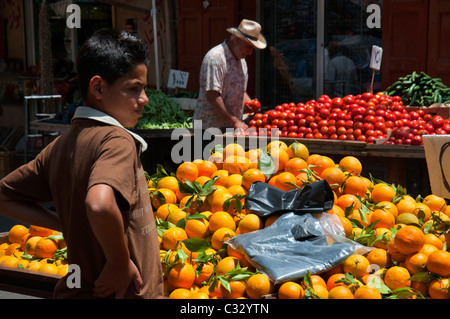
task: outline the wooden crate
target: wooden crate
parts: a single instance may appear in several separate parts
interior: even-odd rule
[[[42,298],[51,299],[53,296],[53,291],[57,282],[62,277],[59,275],[48,274],[26,269],[8,267],[0,265],[0,290]],[[8,233],[0,233],[0,244],[3,243],[8,242]]]
[[[426,114],[439,115],[446,119],[450,118],[450,105],[448,104],[437,103],[427,107],[415,107],[407,106],[406,109],[408,112],[412,111],[423,110]]]

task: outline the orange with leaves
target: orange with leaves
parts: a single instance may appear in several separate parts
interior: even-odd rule
[[[378,289],[374,287],[366,285],[360,287],[355,291],[354,298],[355,299],[382,299],[382,296]]]
[[[423,253],[419,252],[416,253],[412,254],[411,254],[406,257],[405,263],[405,267],[407,268],[411,275],[417,274],[417,273],[426,271],[427,267],[427,262],[428,256]]]
[[[305,298],[305,294],[304,290],[301,285],[295,282],[288,281],[288,282],[283,283],[280,287],[278,291],[278,298],[281,299],[303,299]]]
[[[345,273],[350,273],[356,277],[361,277],[369,273],[370,262],[369,261],[365,256],[358,254],[354,254],[348,257],[347,257],[343,264],[343,268]]]
[[[19,224],[15,225],[9,230],[8,237],[10,243],[21,243],[24,236],[29,234],[29,229],[22,225]]]
[[[188,238],[186,231],[182,228],[178,227],[171,227],[164,232],[162,236],[162,244],[165,250],[175,250],[180,247],[180,242]]]
[[[395,217],[388,211],[383,209],[376,209],[371,213],[370,218],[370,222],[372,223],[376,221],[377,222],[374,227],[375,228],[385,228],[389,229],[395,225],[396,221]]]
[[[223,186],[228,189],[229,188],[232,186],[238,185],[242,185],[242,181],[243,177],[242,174],[230,174],[225,181]]]
[[[222,154],[223,159],[225,159],[231,156],[245,157],[245,149],[240,144],[236,143],[226,145],[223,149]]]
[[[275,169],[275,171],[280,171],[284,170],[286,165],[289,160],[289,156],[286,150],[282,148],[272,148],[270,151],[270,155],[272,158],[274,163]]]
[[[409,213],[413,214],[416,208],[416,202],[407,197],[403,197],[396,205],[398,211],[398,215],[404,214],[405,213]]]
[[[243,234],[261,229],[262,225],[261,219],[258,215],[250,213],[251,214],[248,214],[239,222],[238,229],[239,234]]]
[[[382,201],[378,203],[377,202],[377,206],[381,209],[385,210],[391,213],[394,217],[395,218],[397,218],[398,214],[398,211],[396,206],[393,202],[387,201]]]
[[[349,194],[345,194],[338,197],[334,204],[338,206],[345,211],[347,207],[349,207],[353,205],[354,209],[357,209],[362,207],[362,204],[360,200],[355,195]]]
[[[261,150],[259,149],[250,149],[245,153],[245,157],[249,159],[250,163],[249,169],[254,168],[258,168],[259,159]]]
[[[340,168],[336,167],[329,167],[322,171],[322,172],[320,176],[322,180],[323,180],[327,181],[330,186],[334,189],[338,189],[342,186],[344,182],[346,177],[344,173]]]
[[[361,197],[363,197],[367,191],[368,189],[367,185],[365,181],[362,177],[356,176],[349,176],[344,183],[342,190],[342,193],[345,194],[357,195]]]
[[[189,289],[194,283],[196,277],[195,270],[191,264],[187,263],[176,263],[170,270],[167,275],[168,282],[172,287],[177,288],[182,288]]]
[[[228,273],[238,266],[239,260],[236,258],[231,256],[227,256],[219,261],[217,264],[216,269],[216,275],[218,276],[222,276]]]
[[[43,237],[47,237],[53,234],[54,232],[54,230],[47,228],[35,225],[30,225],[29,228],[29,232],[31,236],[31,237],[38,236]]]
[[[353,228],[353,224],[351,222],[347,217],[339,216],[338,217],[343,227],[345,235],[347,238],[349,237],[351,233]]]
[[[230,175],[228,171],[226,170],[221,169],[216,171],[211,175],[211,179],[213,179],[216,177],[220,177],[215,181],[214,185],[218,186],[216,185],[224,186],[224,184],[226,180],[229,176]]]
[[[178,299],[182,300],[186,299],[190,299],[193,297],[193,293],[189,290],[184,288],[178,288],[176,289],[175,289],[170,293],[169,298],[174,299]]]
[[[424,234],[420,228],[411,225],[407,225],[400,228],[397,232],[395,236],[395,245],[398,251],[403,254],[407,255],[418,252],[423,247],[424,243]]]
[[[209,222],[205,219],[201,218],[199,219],[189,219],[186,223],[184,228],[189,238],[197,238],[202,239],[206,238],[209,234],[210,232],[208,226]]]
[[[375,185],[374,186],[371,192],[371,199],[376,203],[384,201],[392,202],[396,195],[396,193],[395,189],[391,186],[387,184],[383,183],[379,183]]]
[[[292,173],[288,172],[282,172],[277,176],[275,181],[274,183],[275,187],[276,187],[286,192],[297,188],[296,185],[297,180],[295,176]]]
[[[328,295],[328,299],[354,299],[353,293],[352,292],[348,287],[344,286],[336,286],[330,290]]]
[[[162,188],[173,190],[172,191],[176,194],[178,190],[179,192],[179,182],[177,178],[173,176],[166,176],[164,177],[158,181],[157,185],[157,189]]]
[[[230,291],[228,291],[222,284],[220,288],[222,297],[225,299],[239,299],[244,297],[246,293],[246,285],[244,281],[235,280],[231,280],[230,282],[229,280],[229,287]]]
[[[209,221],[209,231],[214,232],[221,228],[228,228],[234,231],[236,227],[236,224],[232,216],[228,213],[224,211],[217,211],[210,216]]]
[[[192,162],[185,162],[181,164],[177,167],[176,174],[176,178],[181,182],[185,182],[186,180],[192,182],[196,180],[194,179],[198,179],[199,173],[197,165]]]
[[[377,265],[381,270],[381,268],[390,267],[392,263],[391,257],[390,256],[386,250],[381,248],[376,248],[368,253],[367,258],[371,266],[372,265]]]
[[[151,202],[154,208],[157,209],[162,205],[167,203],[176,204],[178,200],[177,196],[176,195],[172,190],[164,188],[162,188],[155,190],[151,195]]]
[[[215,164],[218,170],[221,170],[223,165],[223,156],[222,152],[213,152],[207,160]]]
[[[309,151],[307,147],[303,144],[298,142],[293,142],[295,143],[290,144],[288,148],[287,149],[288,154],[290,158],[294,158],[295,157],[303,159],[305,161],[307,161],[309,157]]]
[[[37,258],[53,258],[53,256],[56,252],[58,249],[58,245],[56,241],[47,237],[39,239],[36,243],[35,248],[35,254]]]
[[[242,175],[242,184],[248,191],[252,183],[259,182],[266,182],[267,178],[259,169],[255,168],[252,168],[248,170]]]
[[[445,212],[447,207],[446,202],[444,198],[433,194],[430,194],[423,199],[423,203],[428,206],[431,210],[432,211],[438,211]]]
[[[297,157],[294,157],[289,159],[285,166],[285,171],[292,173],[295,177],[296,176],[301,173],[301,170],[307,169],[308,163],[307,165],[306,161],[301,158]]]
[[[26,253],[32,256],[35,256],[35,251],[37,242],[43,237],[38,236],[34,236],[34,237],[29,238],[25,244],[25,249],[24,249]]]
[[[197,166],[198,170],[198,174],[199,178],[201,176],[211,177],[212,174],[218,170],[218,169],[215,163],[211,161],[205,160],[198,159],[193,161],[193,163]]]
[[[439,250],[432,253],[428,256],[427,263],[427,269],[431,272],[436,274],[442,277],[449,277],[450,275],[450,252],[442,250]]]
[[[214,249],[217,250],[221,249],[225,242],[229,239],[237,235],[236,234],[232,229],[231,229],[223,227],[219,229],[214,232],[211,238],[211,244]]]
[[[422,203],[415,203],[415,209],[413,212],[414,215],[419,218],[419,217],[423,219],[423,221],[427,221],[430,219],[431,215],[431,210],[426,204]]]
[[[330,157],[322,155],[321,155],[311,158],[310,156],[310,160],[308,162],[309,166],[310,164],[310,169],[314,171],[318,176],[321,176],[322,172],[327,168],[336,167],[335,163]]]
[[[200,286],[203,284],[201,283],[207,282],[210,278],[214,271],[214,265],[210,262],[206,262],[201,265],[201,268],[199,272],[197,274],[196,272],[196,277],[194,281],[195,284]]]
[[[358,158],[357,158],[353,156],[347,156],[343,158],[342,158],[339,163],[339,167],[343,168],[346,172],[352,173],[354,175],[360,175],[362,171],[362,165]]]
[[[432,281],[428,287],[428,292],[431,298],[434,299],[450,299],[450,295],[449,290],[450,286],[449,285],[450,282],[448,278],[437,278]]]
[[[261,299],[265,295],[273,293],[274,288],[273,284],[267,276],[267,275],[260,273],[253,275],[247,280],[246,288],[246,292],[247,296],[251,299]]]
[[[427,244],[435,246],[438,250],[442,250],[443,248],[443,243],[440,239],[439,237],[432,233],[428,233],[424,235],[424,245]]]
[[[226,157],[223,163],[223,169],[228,171],[231,174],[242,174],[249,169],[250,165],[250,163],[249,159],[244,156],[237,156],[233,155],[233,156]]]
[[[386,271],[384,278],[385,284],[392,290],[394,290],[400,288],[409,287],[411,284],[410,278],[411,276],[409,272],[406,268],[399,266],[393,266]]]

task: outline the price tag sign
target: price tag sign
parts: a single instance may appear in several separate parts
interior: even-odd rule
[[[167,86],[169,88],[179,88],[186,89],[189,77],[189,73],[178,70],[172,70],[174,69],[170,70],[170,73]]]
[[[370,68],[371,68],[374,70],[380,70],[381,66],[381,65],[383,50],[382,48],[377,46],[373,46],[372,48],[372,52],[370,64]]]

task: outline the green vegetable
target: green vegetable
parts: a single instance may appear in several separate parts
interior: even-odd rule
[[[442,83],[442,79],[432,77],[423,72],[419,73],[414,71],[409,75],[400,78],[385,90],[385,94],[392,96],[400,96],[404,103],[411,106],[429,106],[435,103],[442,103],[450,100],[450,89],[446,85]]]
[[[148,104],[145,105],[142,116],[140,118],[134,129],[167,129],[188,128],[192,128],[192,118],[187,115],[184,111],[180,109],[178,104],[171,99],[171,98],[161,91],[147,88],[145,91],[149,100]]]

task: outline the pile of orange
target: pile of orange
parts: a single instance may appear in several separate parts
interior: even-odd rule
[[[66,275],[68,270],[68,265],[64,251],[66,247],[64,239],[60,233],[54,230],[34,225],[27,227],[18,223],[9,230],[7,240],[0,245],[0,265],[8,267],[12,267],[20,269],[27,269],[44,273],[62,276]]]
[[[287,145],[281,141],[269,143],[268,148],[246,150],[238,144],[229,144],[221,149],[216,148],[209,159],[182,163],[174,173],[155,175],[149,182],[149,190],[157,223],[165,282],[165,294],[171,298],[190,299],[229,298],[263,298],[268,295],[276,296],[281,299],[327,298],[332,299],[449,298],[450,254],[447,250],[446,235],[450,218],[450,207],[443,198],[433,195],[413,199],[404,188],[362,176],[362,164],[355,156],[346,156],[336,162],[329,157],[317,154],[310,154],[307,146],[297,142]],[[278,216],[264,218],[246,210],[245,196],[253,182],[264,182],[283,190],[301,189],[304,185],[325,179],[330,185],[335,195],[334,206],[327,213],[337,215],[344,236],[372,248],[367,255],[353,254],[343,263],[323,273],[311,274],[297,280],[274,285],[268,276],[254,268],[244,255],[225,243],[229,238],[268,227],[277,220]],[[266,166],[268,157],[273,165]],[[273,171],[266,171],[266,167],[272,167]]]

